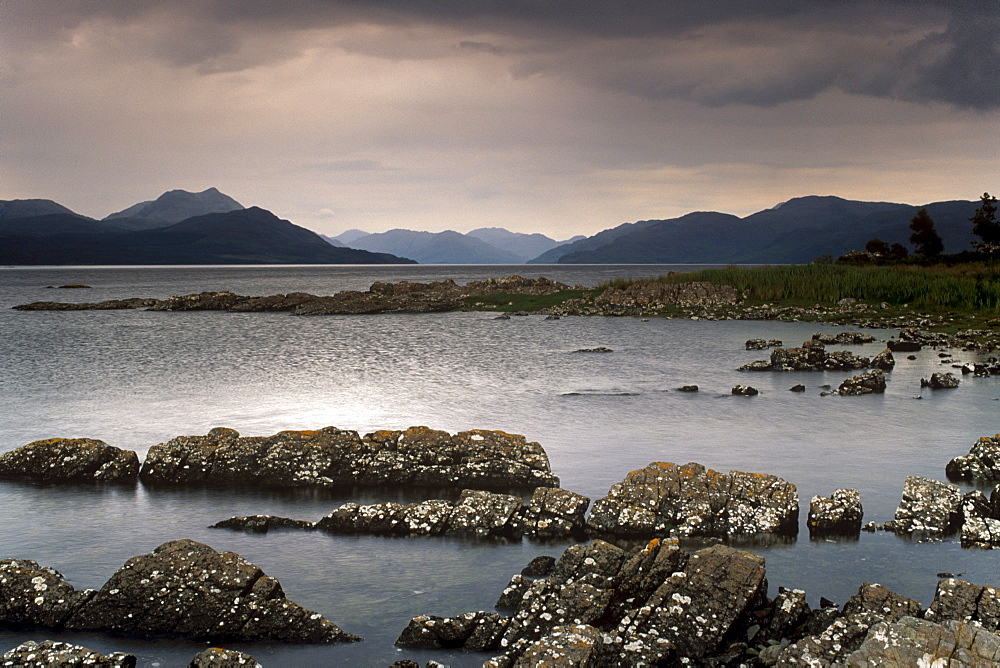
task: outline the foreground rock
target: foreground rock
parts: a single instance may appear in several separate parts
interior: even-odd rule
[[[833,666],[918,665],[921,649],[930,657],[957,661],[954,665],[994,665],[1000,607],[996,590],[955,579],[941,580],[930,610],[924,611],[920,603],[874,583],[864,583],[840,610],[831,604],[812,611],[803,591],[780,588],[775,599],[768,599],[764,561],[760,556],[719,545],[688,554],[674,541],[656,540],[628,551],[600,540],[568,547],[549,574],[534,580],[515,574],[497,606],[510,609],[510,616],[481,611],[450,617],[423,615],[413,618],[397,639],[398,645],[420,648],[458,648],[501,653],[483,665],[494,668],[543,665],[618,666],[659,665]]]
[[[279,582],[240,556],[230,552],[217,552],[208,546],[188,539],[166,542],[151,553],[130,559],[100,590],[75,591],[58,572],[28,560],[0,560],[0,622],[4,625],[97,631],[136,636],[180,636],[198,639],[222,639],[316,643],[345,642],[360,640],[316,614],[286,599]]]
[[[541,446],[520,436],[497,431],[475,430],[453,435],[424,427],[412,427],[404,431],[379,431],[362,437],[356,432],[329,427],[316,431],[287,431],[264,437],[242,437],[233,429],[215,428],[205,436],[184,436],[150,448],[139,477],[146,484],[224,487],[253,486],[279,488],[314,486],[367,486],[400,485],[500,490],[542,487],[558,487],[558,478],[551,473],[547,456]]]
[[[264,668],[252,655],[232,650],[217,648],[209,648],[197,654],[189,664],[187,668]]]
[[[69,439],[56,438],[37,441],[0,455],[0,479],[13,480],[29,480],[41,482],[78,482],[135,483],[139,472],[139,461],[135,452],[125,451],[94,439]]]
[[[245,296],[226,291],[203,292],[163,299],[131,298],[92,303],[37,302],[12,307],[18,310],[102,310],[143,308],[158,311],[214,310],[236,312],[287,312],[297,315],[347,314],[366,314],[396,312],[434,312],[455,310],[466,306],[466,299],[471,296],[505,293],[516,294],[543,295],[568,290],[570,286],[541,277],[534,279],[509,276],[470,282],[462,287],[450,279],[428,283],[407,282],[391,283],[376,282],[366,291],[344,291],[331,296],[319,296],[306,293],[293,293],[264,296]]]
[[[28,641],[0,656],[0,666],[24,668],[48,668],[52,666],[110,668],[135,668],[138,659],[133,655],[117,652],[103,655],[83,647],[63,642],[46,640],[41,642]]]
[[[723,474],[694,463],[683,465],[657,462],[629,473],[623,481],[612,486],[607,496],[595,502],[588,521],[588,528],[598,535],[644,537],[669,534],[681,537],[710,537],[731,538],[750,537],[758,534],[795,535],[798,529],[798,498],[795,486],[773,475],[733,471]]]
[[[951,479],[978,481],[991,481],[1000,480],[1000,433],[993,437],[982,437],[973,445],[968,454],[959,456],[951,460],[946,467],[946,474]]]
[[[871,394],[881,394],[885,392],[886,388],[886,384],[884,375],[881,369],[874,369],[844,380],[837,389],[837,394],[844,396]]]
[[[863,508],[859,491],[852,489],[838,489],[830,497],[816,496],[811,499],[807,523],[811,536],[841,535],[850,536],[859,536],[863,515]]]

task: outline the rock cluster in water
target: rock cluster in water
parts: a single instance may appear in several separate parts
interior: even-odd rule
[[[566,538],[572,536],[583,536],[585,524],[584,518],[589,502],[588,498],[566,490],[555,488],[537,488],[528,503],[524,504],[520,497],[479,490],[464,490],[457,501],[429,500],[405,505],[393,502],[370,505],[346,503],[315,523],[272,516],[235,517],[220,522],[212,527],[236,529],[252,533],[263,533],[276,528],[315,529],[334,534],[356,534],[406,536],[430,536],[453,535],[481,538]]]
[[[1000,657],[1000,597],[995,589],[951,578],[940,581],[932,606],[925,612],[919,602],[899,595],[878,584],[864,583],[841,609],[829,603],[814,611],[807,603],[805,592],[780,588],[775,599],[768,599],[764,558],[720,544],[688,554],[674,542],[656,539],[628,551],[600,540],[567,548],[558,562],[535,579],[516,574],[500,596],[497,607],[511,610],[510,616],[483,610],[453,617],[415,616],[399,636],[397,645],[416,648],[460,648],[501,653],[483,665],[495,668],[536,665],[620,666],[651,665],[848,665],[917,665],[899,658],[917,657],[929,665],[935,660],[957,660],[967,665],[993,665]]]
[[[139,461],[135,452],[122,450],[95,439],[70,439],[54,438],[37,441],[0,455],[0,479],[15,480],[30,480],[49,483],[78,482],[127,483],[135,481],[139,471]]]
[[[886,383],[884,375],[881,369],[873,369],[847,379],[842,382],[838,387],[836,393],[843,396],[870,394],[880,394],[885,392],[886,388]]]
[[[215,551],[208,546],[191,540],[177,540],[162,544],[151,553],[129,559],[100,590],[75,590],[58,572],[30,560],[0,559],[0,622],[9,626],[98,631],[128,635],[321,643],[359,641],[321,616],[287,600],[278,581],[235,553]]]
[[[823,335],[815,335],[818,337],[805,342],[801,347],[786,348],[774,347],[768,360],[760,360],[743,365],[738,370],[745,371],[819,371],[856,370],[870,368],[888,371],[894,367],[895,362],[891,351],[887,348],[872,358],[857,356],[848,351],[827,351],[823,342]],[[854,341],[854,337],[869,337],[855,333],[847,333],[855,336],[845,338],[845,341]]]
[[[811,500],[807,521],[807,525],[811,536],[834,535],[857,536],[860,532],[863,516],[863,507],[859,490],[849,489],[837,489],[830,497],[814,496]]]
[[[215,428],[205,436],[182,436],[150,448],[141,469],[137,455],[92,439],[51,439],[35,442],[0,455],[0,479],[20,479],[47,482],[93,482],[134,483],[137,478],[150,485],[196,485],[218,487],[374,486],[391,485],[486,489],[558,487],[558,478],[552,474],[546,453],[537,442],[528,442],[523,436],[488,430],[475,430],[454,434],[416,426],[402,431],[384,430],[361,436],[356,432],[329,427],[312,431],[287,431],[264,437],[243,437],[233,429]]]
[[[589,530],[597,535],[647,538],[672,532],[679,537],[736,537],[760,534],[795,535],[798,530],[798,498],[795,485],[773,475],[735,471],[720,473],[696,463],[684,464],[656,462],[628,474],[623,481],[612,486],[607,496],[595,502],[587,523]]]
[[[1000,433],[992,437],[982,437],[973,445],[968,454],[953,458],[946,466],[946,474],[953,479],[977,481],[1000,481]]]
[[[378,431],[361,437],[357,432],[329,427],[315,431],[287,431],[265,437],[242,437],[233,429],[215,428],[207,436],[184,436],[150,448],[140,473],[140,479],[146,484],[173,485],[297,487],[310,486],[400,485],[484,489],[532,488],[542,486],[558,487],[558,478],[551,473],[547,455],[537,442],[529,442],[522,436],[487,430],[465,431],[455,435],[425,427],[414,427],[401,431]]]
[[[921,379],[920,383],[921,387],[928,387],[931,389],[950,389],[957,388],[960,383],[959,379],[951,373],[941,373],[937,372],[931,374],[930,379]]]

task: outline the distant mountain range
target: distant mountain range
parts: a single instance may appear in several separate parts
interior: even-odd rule
[[[411,258],[421,263],[434,264],[522,264],[566,242],[560,242],[538,233],[532,234],[512,232],[502,228],[480,228],[464,234],[453,231],[429,232],[395,229],[382,233],[368,233],[357,230],[350,230],[334,237],[325,237],[330,243],[377,252],[384,252]],[[574,237],[573,241],[584,237]]]
[[[99,221],[78,214],[50,200],[22,200],[0,201],[0,265],[112,264],[390,264],[414,262],[392,255],[332,246],[314,232],[280,219],[272,213],[257,207],[247,208],[211,187],[199,194],[173,190],[153,201],[140,203]]]
[[[407,263],[460,264],[722,264],[805,263],[824,255],[838,256],[863,247],[870,238],[908,245],[910,221],[920,208],[926,208],[944,242],[946,254],[968,250],[973,237],[970,221],[979,201],[946,201],[917,206],[896,203],[855,201],[831,196],[803,196],[742,218],[719,212],[693,212],[677,218],[626,223],[593,235],[560,242],[543,235],[512,232],[502,228],[480,228],[464,234],[452,231],[434,233],[399,229],[373,234],[353,229],[331,238],[294,225],[259,207],[247,208],[214,188],[197,193],[175,190],[112,214],[100,221],[77,214],[54,201],[41,199],[0,201],[0,264],[223,264],[246,263],[361,264]]]
[[[658,264],[691,263],[718,264],[805,263],[824,255],[838,256],[854,249],[863,249],[868,240],[878,238],[890,244],[896,242],[908,246],[910,221],[920,208],[926,208],[944,242],[946,254],[969,250],[973,237],[970,219],[980,202],[946,201],[917,206],[895,203],[854,201],[832,196],[808,196],[794,199],[743,218],[717,212],[697,212],[666,220],[650,220],[624,224],[579,241],[554,248],[529,261],[533,264],[570,264],[641,263]]]

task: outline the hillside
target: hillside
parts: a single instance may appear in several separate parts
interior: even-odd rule
[[[193,217],[170,226],[138,231],[119,230],[103,223],[66,215],[18,219],[0,222],[0,264],[58,265],[63,264],[344,264],[384,264],[409,263],[413,261],[390,255],[332,246],[315,233],[286,221],[263,209],[251,208]]]
[[[384,252],[411,258],[423,264],[521,264],[524,260],[512,253],[498,248],[477,238],[450,231],[435,233],[396,229],[382,233],[372,234],[358,238],[349,243],[350,247],[376,252]]]
[[[174,190],[164,193],[155,200],[138,203],[123,210],[106,216],[103,222],[125,229],[139,230],[167,226],[197,216],[214,213],[224,213],[245,208],[240,203],[213,187],[197,193],[180,190]]]

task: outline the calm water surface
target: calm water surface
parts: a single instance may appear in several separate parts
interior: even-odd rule
[[[980,437],[1000,432],[1000,378],[964,379],[958,391],[920,392],[919,379],[946,368],[929,349],[912,362],[899,355],[885,396],[820,397],[820,385],[840,383],[848,373],[741,374],[736,367],[768,354],[743,349],[748,338],[778,338],[794,346],[819,329],[814,324],[606,318],[515,317],[501,322],[484,313],[298,317],[282,314],[169,313],[137,311],[15,312],[9,306],[36,300],[88,301],[133,296],[159,297],[220,288],[255,296],[296,290],[328,295],[343,289],[366,289],[374,280],[470,280],[517,273],[590,286],[614,276],[655,276],[677,266],[514,267],[323,267],[0,268],[0,452],[49,437],[93,437],[140,453],[173,437],[227,425],[247,435],[329,426],[366,431],[422,425],[452,431],[483,427],[519,433],[543,444],[564,487],[597,499],[630,471],[654,461],[699,462],[716,469],[774,473],[798,485],[803,523],[798,540],[788,545],[752,548],[766,556],[770,585],[805,588],[814,606],[821,595],[842,604],[864,581],[875,581],[929,604],[940,571],[961,572],[978,584],[1000,585],[997,552],[962,550],[956,540],[921,545],[881,533],[861,535],[857,542],[811,542],[804,524],[809,498],[844,486],[861,490],[867,520],[890,520],[907,474],[943,479],[945,463]],[[30,558],[59,569],[76,587],[98,587],[126,560],[170,539],[189,538],[237,552],[280,579],[288,597],[366,639],[360,644],[334,646],[238,645],[268,666],[385,665],[404,657],[467,666],[481,664],[485,655],[399,650],[392,643],[412,616],[490,609],[510,577],[538,554],[559,555],[566,544],[488,544],[449,539],[393,539],[280,532],[257,537],[206,528],[229,516],[264,513],[316,520],[346,501],[417,500],[412,493],[377,491],[363,493],[182,491],[0,483],[0,557]],[[124,650],[138,655],[142,666],[183,666],[203,645],[179,641],[139,642],[102,635],[0,632],[0,651],[27,639],[58,638],[103,651]],[[732,397],[729,388],[750,383],[762,392],[757,398]],[[46,285],[88,283],[90,290],[50,290]],[[614,349],[610,355],[573,352],[598,345]],[[885,344],[849,347],[870,356]],[[699,384],[698,394],[677,393],[676,386]],[[809,389],[801,395],[787,390],[799,382]],[[881,340],[896,332],[874,331]]]

